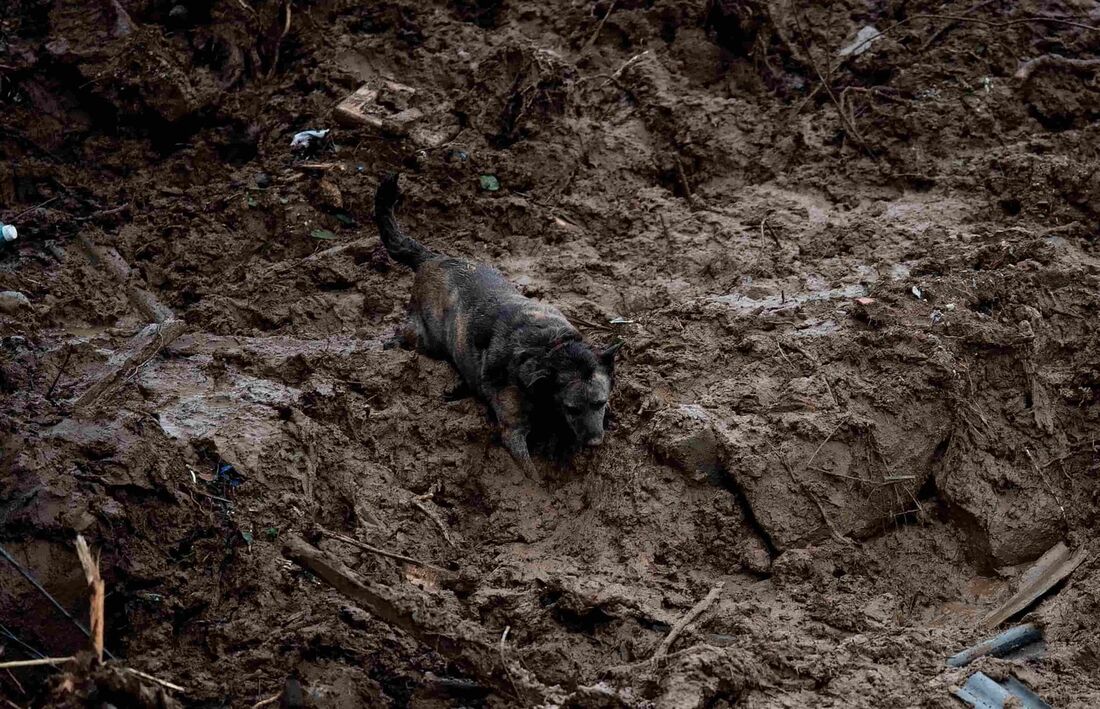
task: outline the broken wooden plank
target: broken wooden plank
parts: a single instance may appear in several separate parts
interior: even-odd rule
[[[1049,550],[1022,576],[1020,589],[1010,598],[983,618],[982,625],[987,628],[993,628],[1026,608],[1073,572],[1087,557],[1087,549],[1081,548],[1074,555],[1062,541]]]
[[[171,319],[163,323],[153,323],[147,326],[131,339],[127,346],[112,355],[108,362],[106,371],[73,402],[74,409],[84,408],[98,400],[101,396],[158,354],[164,348],[182,334],[187,329],[183,320]]]
[[[107,271],[123,286],[130,301],[146,318],[157,323],[164,323],[176,317],[170,308],[159,301],[152,293],[133,282],[133,270],[121,255],[112,247],[101,247],[94,244],[88,236],[82,234],[79,238],[80,244],[94,265],[102,267]]]
[[[557,688],[548,688],[519,666],[508,667],[482,627],[439,611],[437,602],[421,597],[403,603],[395,589],[384,589],[361,578],[333,556],[292,535],[283,545],[283,555],[320,578],[340,593],[384,622],[403,631],[418,642],[432,649],[466,673],[505,696],[526,702],[536,693],[541,700],[549,699]]]

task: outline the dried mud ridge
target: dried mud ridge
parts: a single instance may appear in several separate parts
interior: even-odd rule
[[[1100,566],[1096,560],[1100,391],[1097,129],[1100,16],[1085,5],[1064,3],[833,3],[812,9],[756,0],[687,1],[306,3],[19,0],[0,22],[0,221],[18,226],[19,239],[0,247],[0,544],[74,619],[86,616],[89,589],[72,544],[78,532],[102,555],[107,650],[119,659],[99,666],[86,654],[87,638],[9,562],[0,571],[0,662],[81,653],[71,664],[0,671],[0,693],[15,706],[390,706],[954,706],[949,690],[975,671],[1020,680],[1056,707],[1100,704]],[[495,263],[527,293],[556,303],[596,342],[624,338],[610,437],[565,467],[541,462],[539,481],[520,476],[492,432],[482,403],[445,396],[456,380],[448,365],[381,345],[401,319],[411,277],[388,262],[371,228],[370,198],[379,175],[396,168],[406,173],[405,225],[434,249]],[[1068,579],[1015,615],[1041,627],[1046,650],[1028,660],[987,659],[949,670],[945,658],[990,635],[982,617],[1036,580],[1024,572],[1049,548],[1077,564]],[[298,130],[333,129],[314,156],[289,151]]]

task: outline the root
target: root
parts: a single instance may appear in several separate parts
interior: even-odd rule
[[[1022,63],[1013,77],[1026,83],[1037,70],[1047,67],[1054,67],[1076,69],[1095,69],[1100,68],[1100,58],[1088,59],[1079,59],[1069,58],[1056,54],[1046,54]]]

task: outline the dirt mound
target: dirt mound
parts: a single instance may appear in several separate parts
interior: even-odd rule
[[[1092,551],[1099,499],[1100,349],[1096,95],[1100,18],[1076,3],[792,3],[740,0],[567,3],[476,0],[376,4],[23,0],[1,25],[0,221],[18,226],[19,239],[0,245],[0,542],[11,558],[0,572],[0,660],[78,655],[88,640],[27,575],[78,621],[86,611],[86,586],[71,543],[80,532],[102,553],[108,650],[118,659],[99,667],[88,659],[0,673],[0,692],[18,706],[134,705],[493,706],[947,706],[967,671],[946,669],[945,658],[989,634],[980,619],[1020,587],[1032,562],[1058,542]],[[381,174],[403,170],[402,223],[435,250],[495,264],[529,295],[555,303],[596,343],[624,339],[607,441],[562,466],[541,460],[539,480],[523,477],[501,446],[482,402],[449,396],[457,377],[447,364],[385,345],[403,315],[411,276],[388,260],[372,229],[371,196]],[[1100,699],[1097,591],[1100,569],[1090,555],[1053,596],[1028,610],[1046,635],[1045,653],[1026,662],[982,659],[982,672],[1016,676],[1055,706],[1095,706]],[[332,129],[309,156],[291,151],[292,136],[306,129]],[[359,88],[354,111],[336,107]]]

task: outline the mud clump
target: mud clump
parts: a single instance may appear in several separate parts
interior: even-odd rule
[[[76,656],[71,662],[0,672],[0,695],[18,706],[249,706],[297,701],[318,706],[817,706],[943,706],[966,677],[944,660],[989,635],[981,619],[1030,582],[1029,566],[1057,543],[1086,560],[1023,613],[1044,629],[1045,654],[1026,660],[987,660],[981,671],[1012,673],[1055,707],[1100,705],[1097,634],[1100,378],[1095,28],[1041,4],[843,3],[812,7],[739,0],[551,4],[522,0],[271,3],[23,0],[0,24],[0,218],[20,235],[0,248],[0,547],[0,640],[4,661]],[[554,303],[593,342],[623,341],[604,442],[564,463],[536,457],[534,477],[518,473],[483,402],[463,395],[448,364],[388,345],[403,318],[412,278],[394,267],[376,239],[370,199],[383,173],[405,174],[401,224],[430,249],[498,267],[526,295]],[[89,593],[72,544],[78,532],[97,550],[106,587],[105,646],[118,659],[92,663],[87,636],[19,568],[82,624]],[[325,146],[310,158],[289,150],[296,132],[330,129]]]

